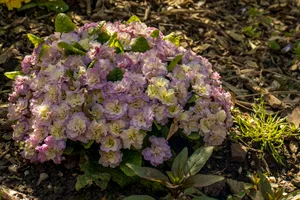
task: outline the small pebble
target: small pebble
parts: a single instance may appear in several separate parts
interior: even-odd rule
[[[12,166],[11,164],[8,168],[8,170],[12,173],[17,173],[18,167],[17,165],[13,164]]]
[[[52,185],[50,183],[47,187],[49,190],[52,189]]]
[[[269,180],[271,183],[275,183],[276,182],[276,178],[272,176],[271,177],[270,175]]]
[[[44,173],[41,173],[38,181],[37,184],[38,185],[43,181],[47,179],[49,177],[48,174]]]
[[[242,172],[242,168],[241,166],[238,170],[238,173],[241,174]]]
[[[27,169],[24,173],[25,176],[29,175],[29,171]]]
[[[60,177],[63,177],[63,174],[60,170],[57,175]]]
[[[10,154],[6,154],[4,158],[8,160],[11,156]]]

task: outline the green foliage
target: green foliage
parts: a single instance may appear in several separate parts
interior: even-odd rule
[[[142,164],[142,158],[140,152],[134,151],[124,151],[123,154],[123,159],[121,165],[120,164],[120,169],[128,176],[135,176],[135,174],[132,170],[131,168],[130,168],[126,165],[127,163],[136,165],[137,166],[141,166]]]
[[[259,38],[261,34],[261,32],[257,32],[257,28],[256,28],[251,25],[249,26],[248,26],[243,29],[243,33],[247,36],[251,38]]]
[[[7,78],[11,79],[15,79],[15,77],[19,75],[23,75],[24,74],[20,71],[12,71],[10,72],[5,72],[4,74]]]
[[[109,46],[115,48],[117,54],[118,53],[124,53],[124,49],[120,41],[118,40],[117,39],[117,34],[116,32],[111,36],[110,37],[108,41],[109,45]]]
[[[158,38],[159,36],[159,30],[155,30],[149,35],[154,38]]]
[[[131,51],[136,52],[143,52],[141,53],[145,52],[150,49],[150,47],[147,40],[142,36],[138,36],[135,40],[131,47]]]
[[[44,42],[45,41],[41,38],[35,35],[28,33],[27,36],[28,38],[34,46],[35,47],[36,47],[40,44]]]
[[[176,36],[175,33],[171,32],[173,33],[168,34],[170,35],[164,36],[164,38],[162,39],[167,40],[173,43],[177,46],[180,46],[180,36]]]
[[[127,23],[137,22],[141,22],[141,20],[139,19],[140,18],[135,15],[131,16],[127,21]]]
[[[100,23],[95,27],[88,30],[89,35],[93,35],[98,33],[101,29],[105,23],[105,21],[100,21],[102,22],[98,22]]]
[[[55,21],[55,31],[58,32],[63,33],[67,33],[73,31],[76,27],[76,26],[72,21],[66,14],[62,13],[61,13],[57,15]]]
[[[102,190],[105,190],[111,178],[111,175],[108,173],[103,172],[101,169],[102,168],[97,162],[97,160],[96,160],[91,157],[85,155],[83,159],[85,160],[81,160],[80,168],[84,173],[83,175],[79,175],[76,182],[75,187],[77,191],[84,187],[93,183],[95,183],[99,186],[100,186]],[[100,179],[101,181],[98,180]]]
[[[69,43],[63,42],[59,42],[58,44],[58,48],[59,47],[65,50],[65,53],[68,55],[85,55],[86,53],[83,48],[84,47],[79,47],[81,46],[77,43],[67,44]]]
[[[249,116],[250,115],[236,114],[234,117],[241,131],[241,132],[234,137],[237,139],[242,139],[240,140],[248,139],[251,143],[253,147],[258,144],[262,153],[261,156],[263,156],[263,152],[267,150],[269,151],[277,162],[284,165],[283,161],[283,157],[280,155],[279,150],[282,146],[284,142],[284,139],[288,137],[293,136],[293,132],[289,129],[289,125],[286,121],[286,118],[281,118],[276,115],[278,114],[272,115],[268,115],[265,106],[264,101],[261,100],[259,104],[255,104],[253,108],[253,113]]]
[[[117,81],[118,81],[122,80],[124,72],[119,68],[117,67],[115,67],[112,71],[111,70],[107,76],[107,80],[110,81],[114,81],[112,82]]]
[[[270,40],[268,43],[269,48],[276,51],[281,49],[280,45],[274,40]]]
[[[300,41],[297,41],[293,50],[294,53],[296,58],[299,59],[300,59]]]
[[[167,68],[169,72],[173,70],[176,65],[181,61],[183,55],[182,54],[178,54],[180,55],[175,56],[170,63]]]
[[[49,52],[50,48],[50,46],[48,45],[44,45],[46,44],[42,45],[42,47],[39,54],[38,58],[39,60],[45,55]]]
[[[52,1],[46,0],[36,0],[28,3],[21,7],[19,10],[24,10],[29,9],[35,7],[41,7],[39,8],[45,7],[50,11],[54,11],[58,13],[62,12],[66,12],[69,8],[68,4],[64,3],[66,2],[62,0],[56,0]]]
[[[103,44],[109,41],[110,37],[106,32],[102,32],[98,34],[98,36],[97,40],[99,43]]]
[[[150,196],[146,195],[132,195],[123,199],[126,200],[156,200]]]
[[[197,174],[204,165],[212,153],[214,147],[202,147],[198,149],[188,158],[188,152],[186,147],[176,156],[172,165],[172,170],[165,173],[169,176],[168,177],[158,170],[153,168],[143,167],[137,166],[133,164],[127,164],[128,167],[132,169],[135,174],[142,178],[160,183],[167,187],[170,191],[175,199],[179,199],[191,194],[191,189],[188,193],[185,189],[193,187],[202,187],[210,185],[220,181],[224,179],[224,177],[213,175],[207,175]]]

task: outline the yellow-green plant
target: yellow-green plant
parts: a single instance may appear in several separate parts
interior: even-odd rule
[[[235,115],[234,117],[240,129],[240,133],[235,136],[238,139],[243,140],[247,139],[253,144],[255,143],[259,145],[262,152],[269,151],[277,162],[284,165],[283,156],[279,154],[279,150],[284,143],[284,139],[294,135],[290,125],[286,122],[286,118],[282,118],[277,115],[279,114],[268,114],[266,110],[264,101],[262,99],[259,104],[254,104],[253,108],[253,112],[249,115],[240,113]],[[260,155],[263,156],[263,153]]]

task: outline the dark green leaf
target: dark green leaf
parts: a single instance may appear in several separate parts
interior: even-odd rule
[[[185,175],[189,176],[197,174],[207,161],[211,155],[213,151],[214,147],[210,146],[208,147],[202,147],[198,149],[188,158],[185,168]]]
[[[185,195],[194,195],[192,194],[196,195],[194,194],[198,195],[202,193],[197,189],[194,187],[190,187],[184,190],[184,192]]]
[[[237,181],[232,179],[226,179],[226,181],[231,190],[234,194],[238,194],[241,190],[242,191],[252,188],[250,187],[253,187],[253,185],[248,183],[245,183],[241,181]]]
[[[135,15],[131,16],[127,21],[127,23],[136,22],[141,22],[141,20],[139,19],[140,18]]]
[[[189,99],[187,103],[194,103],[199,97],[197,95],[193,94]]]
[[[100,23],[95,27],[88,30],[88,33],[91,35],[97,34],[101,29],[105,23],[105,21],[100,21],[102,22],[98,22]]]
[[[157,123],[155,120],[154,123],[157,129],[160,130],[163,128],[158,124]]]
[[[280,50],[281,48],[279,44],[274,40],[270,40],[272,41],[269,41],[268,46],[273,50]]]
[[[58,32],[63,33],[67,33],[73,31],[76,27],[76,26],[72,21],[66,14],[62,13],[61,13],[57,15],[55,21],[55,31]]]
[[[154,30],[151,34],[150,36],[154,38],[158,38],[159,36],[159,30]]]
[[[83,51],[75,47],[74,45],[66,43],[67,42],[59,42],[58,44],[58,48],[59,47],[65,50],[66,54],[69,55],[84,55],[87,54]]]
[[[126,164],[127,166],[133,170],[136,175],[142,178],[144,178],[152,181],[161,182],[168,182],[169,180],[167,176],[162,173],[158,170],[153,168],[143,167],[138,166],[131,164]]]
[[[196,197],[191,200],[216,200],[218,199],[208,197],[206,196],[198,196],[200,197]]]
[[[184,187],[205,187],[211,185],[215,183],[223,180],[224,178],[225,177],[215,175],[211,175],[197,174],[198,175],[191,176],[183,183]]]
[[[85,174],[83,175],[79,175],[77,178],[76,184],[75,185],[75,189],[78,191],[88,185],[91,185],[93,181],[94,180],[92,180]]]
[[[175,36],[175,33],[170,33],[170,34],[164,37],[164,38],[162,39],[167,40],[173,43],[177,46],[180,46],[180,37],[179,36]]]
[[[73,152],[74,148],[75,147],[69,146],[67,146],[64,151],[63,153],[66,155],[69,155]]]
[[[110,72],[107,77],[107,81],[114,81],[112,82],[122,80],[124,72],[120,69],[120,68],[116,67],[111,71]]]
[[[200,138],[200,134],[197,132],[192,132],[191,134],[187,136],[189,139],[194,140],[199,140]]]
[[[258,175],[260,180],[259,181],[259,186],[258,184],[259,190],[259,192],[260,190],[262,194],[265,199],[269,199],[269,195],[273,196],[274,194],[271,186],[267,178],[263,175],[261,171],[258,171]]]
[[[67,4],[62,0],[56,0],[52,1],[38,1],[38,6],[45,6],[49,9],[48,10],[54,11],[58,13],[64,12],[68,10],[69,8],[68,4]]]
[[[150,196],[146,195],[132,195],[123,199],[124,200],[156,200]]]
[[[178,55],[174,57],[176,58],[172,59],[172,60],[168,66],[167,68],[169,72],[173,70],[173,69],[181,60],[183,55],[181,54]]]
[[[136,52],[145,52],[150,49],[150,47],[148,43],[147,39],[146,39],[142,36],[138,36],[135,40],[131,47],[131,51]]]
[[[173,175],[181,181],[183,179],[184,175],[184,169],[188,156],[188,150],[186,146],[175,158],[173,162],[171,170],[172,170]]]
[[[85,48],[84,49],[82,45],[77,42],[74,42],[70,45],[84,52],[87,50]]]
[[[44,42],[45,41],[41,38],[35,35],[28,33],[27,36],[28,38],[34,46],[35,47],[36,47],[40,44]]]
[[[175,177],[171,171],[166,171],[167,174],[172,183],[176,183],[179,182],[179,178]]]
[[[15,79],[15,77],[19,75],[23,75],[24,74],[20,71],[13,71],[11,72],[5,72],[4,74],[7,78],[11,79]]]
[[[124,187],[130,184],[131,184],[139,178],[140,177],[135,176],[133,177],[129,177],[125,174],[119,169],[106,168],[105,170],[112,176],[112,180],[118,183],[119,186],[123,188]]]
[[[107,173],[101,173],[101,177],[99,177],[100,179],[101,180],[97,179],[93,181],[97,184],[95,185],[99,186],[102,190],[106,190],[109,182],[111,178],[111,175]]]
[[[108,40],[109,42],[110,36],[105,32],[101,32],[96,40],[100,43],[103,44],[107,42]]]
[[[93,140],[89,141],[89,142],[85,144],[86,143],[82,143],[82,144],[85,149],[89,149],[92,145],[94,142],[94,140]]]
[[[21,8],[17,9],[20,11],[32,8],[38,6],[37,2],[31,2],[24,4]]]
[[[142,158],[140,153],[136,151],[125,151],[123,154],[123,159],[121,165],[120,164],[120,169],[128,176],[134,176],[136,175],[131,168],[130,168],[125,164],[133,164],[137,166],[141,166],[142,164]]]
[[[170,131],[170,128],[166,125],[164,126],[163,126],[161,130],[162,135],[166,140]]]

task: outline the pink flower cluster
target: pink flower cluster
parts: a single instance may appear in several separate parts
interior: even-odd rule
[[[221,145],[226,135],[226,131],[232,125],[230,93],[223,91],[218,73],[212,71],[212,66],[205,58],[198,56],[193,52],[177,46],[164,38],[160,31],[157,38],[151,35],[156,29],[139,22],[125,23],[106,23],[94,34],[89,34],[98,27],[98,23],[87,24],[69,33],[55,33],[46,38],[44,43],[37,46],[31,55],[27,55],[22,62],[22,70],[24,74],[16,77],[13,87],[13,91],[10,95],[9,118],[17,121],[14,127],[13,139],[26,142],[22,155],[29,160],[42,162],[52,160],[56,163],[60,163],[67,139],[84,143],[95,141],[99,146],[100,158],[99,162],[104,166],[117,167],[122,160],[122,149],[144,150],[142,154],[152,165],[157,166],[171,157],[171,152],[167,142],[163,137],[159,138],[150,135],[154,122],[162,126],[176,118],[181,132],[189,136],[192,132],[202,135],[207,145]],[[80,44],[85,50],[84,55],[72,54],[67,54],[66,50],[58,45],[62,42],[69,44]],[[146,39],[150,49],[144,52],[137,52],[131,50],[138,37]],[[125,51],[120,53],[107,41],[103,41],[104,35],[115,36]],[[121,79],[113,81],[107,78],[118,67],[122,73]],[[181,60],[169,71],[168,67],[172,60],[178,55],[182,56]],[[150,136],[151,147],[143,147],[143,141]],[[191,97],[196,101],[190,102]]]

